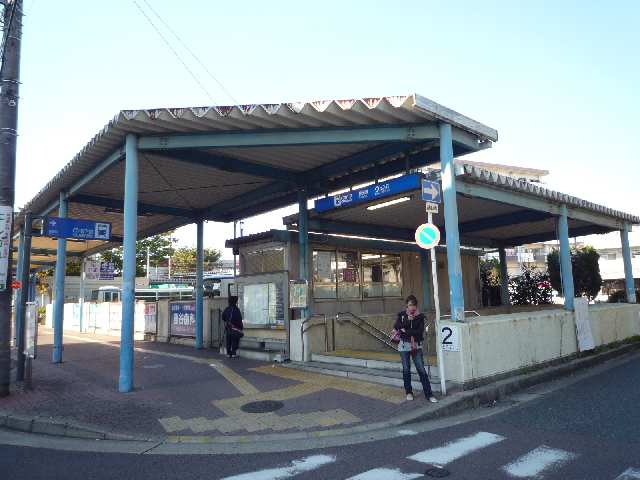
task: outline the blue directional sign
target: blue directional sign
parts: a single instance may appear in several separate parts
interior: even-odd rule
[[[437,226],[429,223],[420,225],[416,230],[415,235],[416,244],[424,249],[431,249],[438,245],[440,241],[440,232]]]
[[[345,207],[378,199],[391,196],[408,191],[416,189],[420,187],[420,174],[410,174],[383,182],[329,197],[316,200],[314,205],[316,212],[322,212],[333,209]]]
[[[423,179],[421,184],[422,200],[427,202],[436,203],[441,203],[441,188],[440,183],[436,181],[432,181]]]
[[[44,224],[44,235],[49,237],[60,238],[65,238],[87,240],[110,240],[112,227],[110,222],[98,222],[87,220],[65,218],[53,217],[46,217]]]

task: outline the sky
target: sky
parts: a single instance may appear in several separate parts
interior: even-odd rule
[[[499,141],[489,150],[466,157],[475,160],[547,169],[552,173],[545,179],[551,188],[640,216],[640,161],[638,153],[640,97],[637,90],[640,83],[640,1],[449,1],[324,1],[110,0],[26,0],[22,50],[16,204],[21,208],[121,109],[281,102],[418,93],[492,127],[499,131]],[[281,227],[282,211],[244,221],[244,234]],[[205,246],[223,249],[225,239],[233,236],[231,225],[206,224]],[[142,14],[136,3],[146,12],[199,81],[197,83]],[[149,4],[206,66],[204,70],[149,9]],[[176,233],[182,245],[195,245],[195,228],[185,227]]]

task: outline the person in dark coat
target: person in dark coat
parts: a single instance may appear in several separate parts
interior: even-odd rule
[[[394,330],[400,332],[400,340],[398,347],[402,362],[404,386],[407,400],[409,401],[414,399],[411,382],[411,359],[412,359],[421,381],[426,398],[433,403],[437,403],[437,399],[433,395],[428,375],[425,369],[422,349],[423,345],[425,326],[425,319],[424,315],[418,311],[418,303],[415,295],[409,295],[406,300],[406,309],[398,313],[397,319],[394,325]]]
[[[237,357],[237,350],[239,346],[239,342],[243,335],[243,323],[242,315],[237,305],[238,300],[238,296],[229,296],[228,302],[229,304],[222,314],[222,319],[225,325],[226,347],[227,354],[229,358]]]

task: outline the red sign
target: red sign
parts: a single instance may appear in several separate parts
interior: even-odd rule
[[[22,286],[21,282],[17,280],[13,280],[15,281],[12,281],[11,286],[12,289],[20,289]]]

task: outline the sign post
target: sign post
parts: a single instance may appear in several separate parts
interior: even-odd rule
[[[436,348],[438,365],[442,394],[446,396],[446,383],[444,367],[442,339],[442,335],[440,322],[439,288],[437,270],[437,263],[435,247],[440,242],[440,234],[439,230],[433,223],[433,214],[438,212],[438,204],[441,203],[441,189],[440,182],[422,179],[421,184],[421,196],[426,205],[427,219],[427,223],[419,226],[416,231],[415,235],[416,243],[421,247],[430,251],[435,314]]]
[[[435,316],[434,323],[436,334],[436,346],[438,366],[441,386],[441,391],[443,395],[446,395],[446,386],[442,348],[440,321],[439,288],[437,272],[437,265],[436,252],[435,247],[430,249],[430,253],[432,270],[432,281],[434,298]],[[428,223],[432,225],[432,213],[428,212]]]

